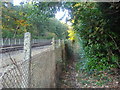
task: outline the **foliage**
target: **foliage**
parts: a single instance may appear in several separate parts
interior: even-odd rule
[[[73,15],[71,16],[74,16],[71,21],[76,32],[77,33],[78,33],[80,38],[82,39],[82,44],[85,52],[86,58],[85,60],[84,58],[84,63],[83,65],[84,69],[88,70],[89,71],[100,71],[113,68],[120,68],[120,46],[119,48],[120,41],[119,36],[120,38],[119,29],[119,18],[120,16],[118,12],[120,12],[118,9],[116,10],[115,8],[119,8],[118,3],[116,4],[115,5],[112,3],[98,3],[88,2],[86,3],[72,3],[72,10],[71,10]],[[114,14],[117,14],[117,18],[111,16],[114,16]],[[114,5],[114,10],[112,7],[112,9],[110,8]],[[112,11],[112,15],[108,13],[110,13],[110,11]],[[104,12],[104,11],[108,11],[109,12]],[[116,26],[116,28],[113,27]],[[81,40],[79,40],[80,41],[81,43]],[[112,22],[113,21],[115,22]]]
[[[2,4],[2,28],[3,38],[12,38],[19,37],[19,38],[23,37],[23,33],[28,31],[32,33],[32,37],[35,38],[45,38],[49,39],[53,37],[60,38],[66,38],[67,34],[67,25],[66,25],[55,19],[54,18],[55,13],[56,13],[58,9],[59,11],[59,7],[55,6],[59,4],[59,3],[41,2],[36,2],[29,4],[31,3],[23,4],[19,5],[21,6],[14,6],[10,3],[5,3],[7,2],[3,3]]]
[[[69,35],[68,33],[69,39],[70,40],[72,41],[75,40],[75,32],[71,27],[68,31]]]

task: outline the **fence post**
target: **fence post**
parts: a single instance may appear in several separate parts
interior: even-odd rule
[[[63,48],[65,47],[64,39],[62,40]]]
[[[62,51],[63,49],[62,54],[63,56],[62,57],[64,62],[66,58],[65,57],[65,43],[63,38],[62,43]]]
[[[33,39],[33,45],[35,43],[35,39]]]
[[[53,36],[52,41],[52,45],[54,51],[55,49],[55,38]]]
[[[11,39],[9,37],[8,41],[8,45],[11,45]]]
[[[51,44],[52,42],[53,53],[52,57],[53,55],[53,61],[52,65],[54,66],[53,72],[54,72],[52,77],[51,77],[53,81],[50,86],[50,87],[55,88],[56,86],[56,75],[55,77],[56,73],[56,57],[55,44],[55,38],[53,36],[52,40]],[[54,83],[53,84],[53,82],[54,82]]]
[[[61,40],[59,38],[59,46],[61,46]]]
[[[14,43],[16,46],[17,42],[16,37],[15,39],[15,43]]]
[[[3,38],[0,38],[0,46],[3,46],[4,45]]]
[[[21,43],[21,39],[19,39],[19,46]]]
[[[21,68],[25,70],[22,70],[23,76],[22,74],[23,78],[24,79],[26,79],[21,81],[23,81],[22,88],[28,88],[30,85],[30,69],[31,59],[30,61],[31,57],[31,34],[28,32],[27,31],[24,35],[24,55],[23,62],[26,64],[22,66],[24,67],[23,68]],[[24,82],[25,81],[27,82]]]
[[[2,83],[2,76],[3,72],[1,68],[0,71],[0,90],[2,90],[2,86],[3,88]],[[0,37],[0,43],[1,49],[0,47],[0,52],[2,52],[3,43],[3,39],[4,38]],[[2,67],[2,54],[0,54],[0,67]]]

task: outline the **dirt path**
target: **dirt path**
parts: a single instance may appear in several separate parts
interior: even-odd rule
[[[99,77],[99,75],[97,76],[88,75],[87,73],[76,71],[76,63],[78,63],[73,60],[71,60],[65,67],[64,71],[63,69],[61,76],[60,74],[60,81],[58,87],[59,88],[115,88],[115,90],[120,90],[120,84],[119,82],[120,76],[115,75],[105,74],[107,75],[103,77]],[[107,78],[108,76],[108,80]],[[119,76],[119,80],[118,78]],[[103,73],[104,75],[104,72]]]
[[[76,88],[77,86],[77,77],[76,79],[77,74],[75,68],[75,62],[71,60],[65,67],[65,69],[63,70],[61,75],[60,76],[59,88]]]

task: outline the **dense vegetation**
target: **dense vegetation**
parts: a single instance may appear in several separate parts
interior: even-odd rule
[[[119,30],[120,22],[119,24],[120,18],[120,3],[96,3],[90,2],[88,3],[69,3],[69,6],[70,4],[72,8],[71,10],[72,14],[72,18],[71,21],[73,24],[74,32],[76,32],[76,34],[74,34],[77,38],[76,42],[78,42],[82,45],[85,52],[85,55],[86,59],[82,61],[81,60],[80,68],[83,69],[90,71],[88,72],[98,71],[102,71],[111,69],[116,68],[120,68],[120,34]]]
[[[32,33],[32,37],[35,38],[47,38],[49,39],[53,37],[63,39],[61,38],[66,38],[67,34],[67,25],[66,25],[62,23],[56,19],[54,18],[55,14],[59,8],[59,7],[55,5],[59,5],[59,3],[44,3],[40,2],[36,3],[26,3],[28,4],[21,3],[21,5],[19,6],[14,6],[10,3],[4,2],[6,3],[2,3],[2,33],[3,38],[19,38],[23,37],[23,33],[27,32],[28,31]]]

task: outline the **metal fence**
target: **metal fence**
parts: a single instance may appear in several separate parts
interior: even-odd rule
[[[10,46],[19,45],[23,45],[24,43],[24,39],[22,38],[17,39],[19,38],[3,38],[2,41],[3,42],[2,46]],[[37,43],[45,42],[46,41],[50,41],[46,39],[32,39],[31,42],[32,44]]]
[[[25,79],[25,75],[29,74],[27,73],[29,72],[23,73],[22,69],[23,71],[24,69],[23,70],[24,66],[26,66],[28,63],[28,61],[23,62],[18,64],[14,61],[13,62],[14,64],[5,68],[3,71],[2,80],[2,84],[3,86],[1,87],[6,88],[18,88],[25,87],[26,84],[27,86],[27,82],[28,82],[26,78]]]
[[[24,41],[24,49],[21,53],[20,51],[6,53],[2,58],[4,59],[6,56],[7,54],[8,56],[9,57],[5,59],[7,60],[2,61],[3,63],[1,67],[0,68],[3,71],[1,75],[0,73],[0,77],[2,80],[2,88],[46,88],[55,87],[56,79],[56,66],[57,62],[61,62],[63,58],[62,56],[63,54],[62,49],[64,49],[64,43],[61,43],[61,41],[56,42],[58,44],[55,44],[55,42],[54,38],[52,41],[52,45],[49,46],[44,49],[40,49],[39,47],[34,50],[33,55],[31,53],[31,47],[28,45],[31,44],[29,40],[30,40],[30,37],[28,35],[28,40],[26,36],[24,37],[26,37]],[[21,58],[19,57],[24,56]],[[7,63],[9,64],[6,64]]]

